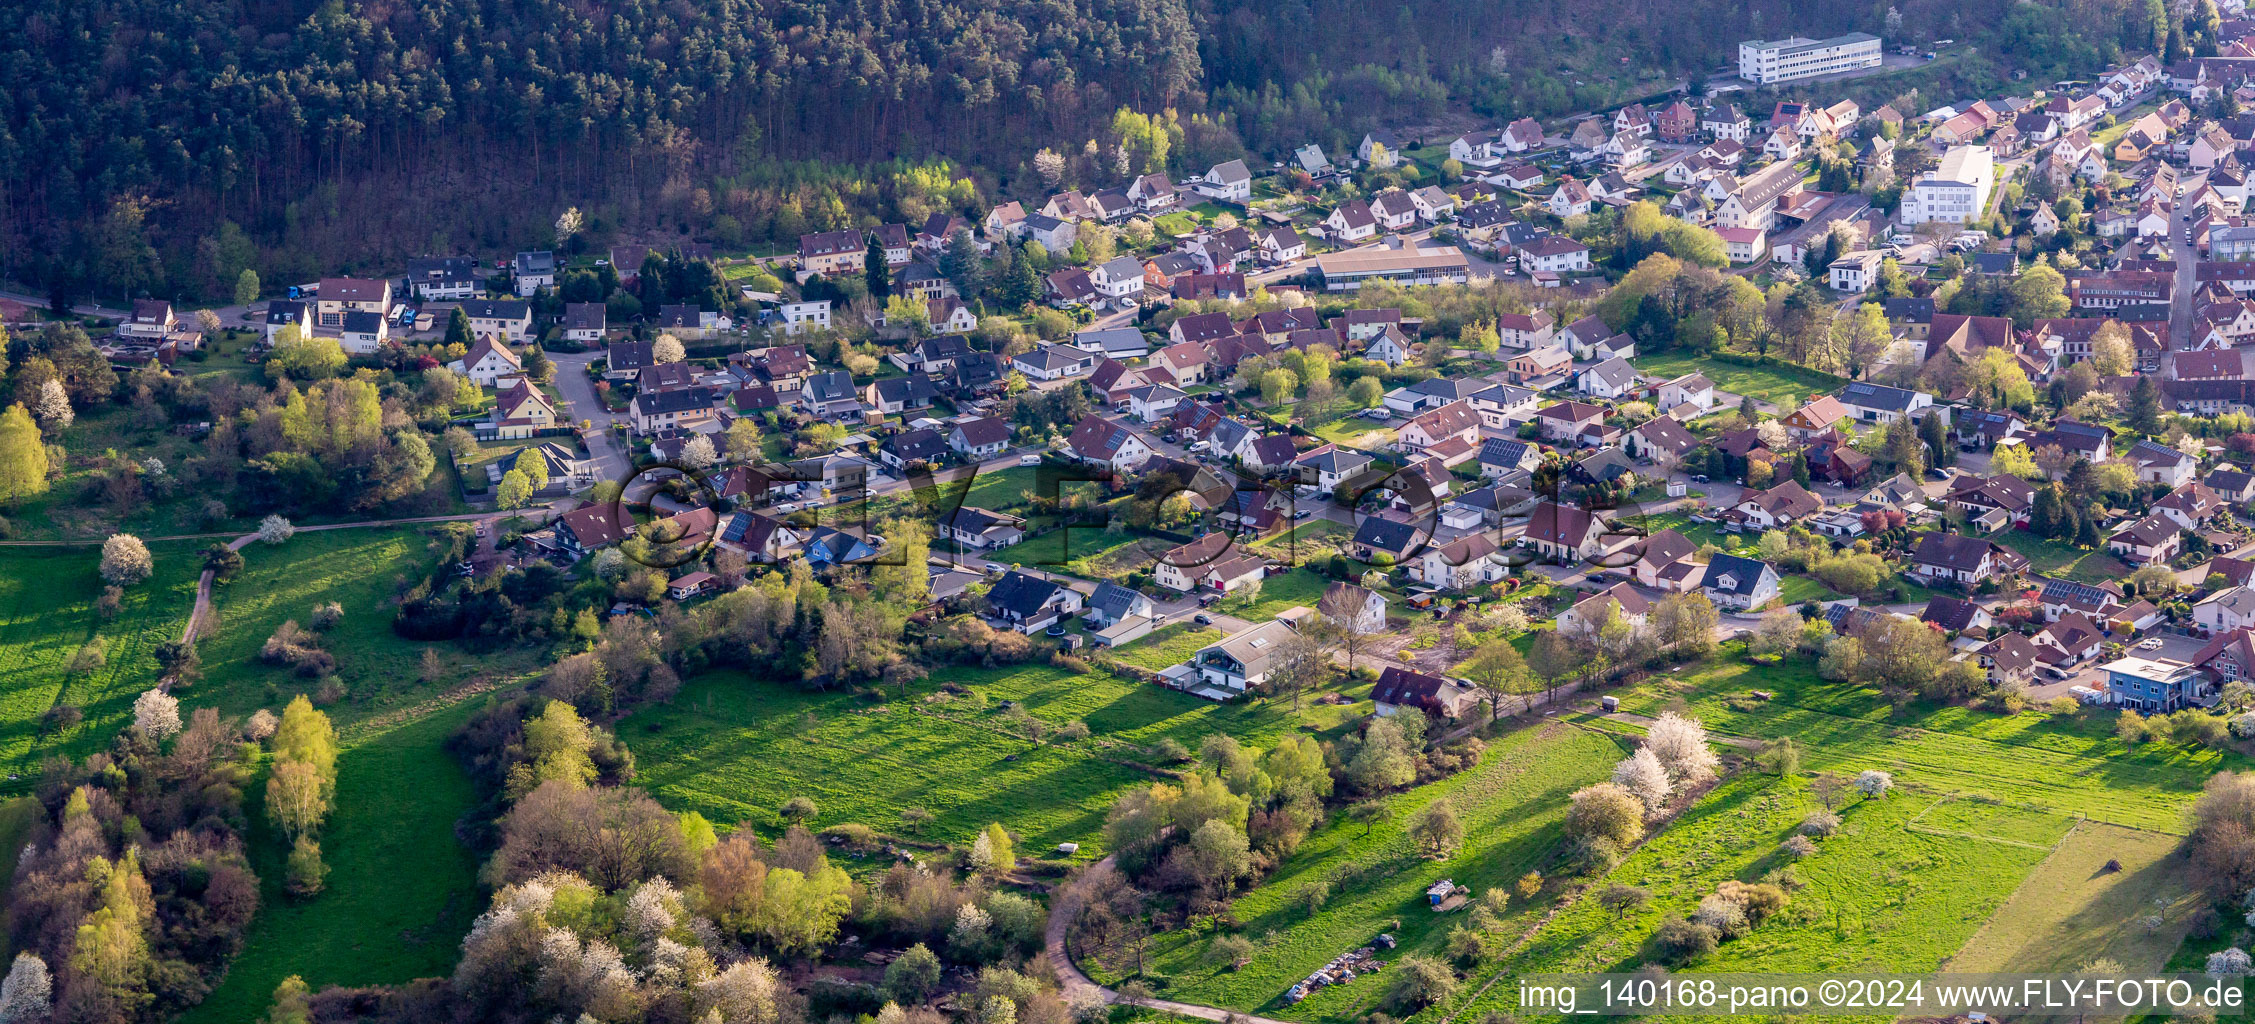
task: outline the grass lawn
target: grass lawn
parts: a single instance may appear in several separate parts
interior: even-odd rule
[[[236,580],[213,588],[218,624],[199,644],[205,679],[176,691],[187,709],[212,705],[231,717],[282,705],[294,694],[313,691],[317,684],[257,658],[266,639],[287,619],[307,623],[314,605],[335,600],[347,616],[324,637],[324,646],[338,657],[336,676],[347,696],[326,709],[341,726],[418,700],[470,676],[528,670],[541,662],[546,652],[522,646],[473,653],[451,644],[430,645],[441,655],[442,674],[428,683],[420,679],[423,645],[399,639],[390,629],[397,595],[431,565],[433,539],[414,529],[351,529],[300,533],[282,546],[254,544],[244,550],[245,569]],[[131,701],[156,681],[155,646],[177,638],[193,607],[201,542],[154,542],[155,577],[127,591],[119,617],[103,622],[95,607],[101,591],[98,548],[0,548],[0,666],[0,762],[15,778],[0,789],[28,789],[40,757],[54,753],[80,756],[105,746],[131,714]],[[97,634],[107,641],[106,665],[75,678],[63,670],[79,647]],[[39,718],[58,702],[79,707],[86,717],[77,728],[43,736]]]
[[[977,473],[963,499],[964,504],[985,509],[1022,511],[1030,506],[1026,496],[1049,497],[1048,482],[1038,479],[1043,467],[1012,466],[1001,469],[982,469]],[[1056,492],[1060,497],[1078,490],[1092,495],[1096,494],[1096,484],[1056,478]],[[943,490],[943,494],[952,497],[954,490]]]
[[[1692,522],[1688,513],[1680,511],[1671,511],[1666,513],[1641,515],[1632,518],[1633,524],[1651,533],[1671,529],[1683,536],[1696,547],[1711,544],[1727,552],[1737,549],[1744,541],[1743,535],[1726,533],[1713,523]]]
[[[306,624],[313,606],[334,600],[344,608],[346,618],[324,636],[323,646],[337,656],[336,678],[347,688],[347,698],[326,709],[339,726],[417,701],[466,676],[527,671],[543,663],[545,652],[522,644],[471,654],[451,644],[422,644],[399,638],[391,628],[397,596],[426,573],[437,555],[434,538],[413,529],[355,529],[300,533],[279,547],[255,543],[244,550],[246,568],[234,582],[214,588],[220,626],[200,645],[207,681],[181,694],[185,705],[218,707],[224,715],[244,715],[260,707],[279,707],[296,693],[312,691],[315,684],[257,657],[266,639],[287,619]],[[444,670],[440,680],[421,682],[420,657],[427,646],[439,652]]]
[[[2114,713],[2087,709],[2065,717],[2031,712],[2010,716],[1958,706],[1918,702],[1897,713],[1873,689],[1821,681],[1807,662],[1754,665],[1727,656],[1675,673],[1658,674],[1619,692],[1623,709],[1648,715],[1681,705],[1718,733],[1764,738],[1790,736],[1802,747],[1805,768],[1853,773],[1869,767],[1889,770],[1902,783],[1970,797],[2002,800],[2136,828],[2175,833],[2183,828],[2182,813],[2214,771],[2246,767],[2245,756],[2157,743],[2130,747],[2114,736]],[[1774,699],[1763,703],[1740,699],[1750,690],[1770,691]]]
[[[1221,630],[1184,623],[1175,623],[1160,628],[1143,638],[1116,648],[1113,654],[1119,661],[1142,668],[1156,670],[1188,660],[1198,650],[1224,638]]]
[[[1378,451],[1393,443],[1397,437],[1395,429],[1377,426],[1374,421],[1352,416],[1345,416],[1319,424],[1302,424],[1310,433],[1325,441],[1369,451]]]
[[[1720,390],[1736,395],[1750,395],[1761,401],[1780,406],[1779,412],[1790,412],[1792,406],[1813,394],[1833,391],[1841,385],[1838,379],[1816,371],[1787,366],[1745,366],[1683,354],[1640,357],[1632,361],[1639,370],[1665,378],[1672,378],[1695,372],[1703,373]]]
[[[1153,781],[1155,776],[1113,759],[1150,761],[1142,748],[1168,737],[1195,751],[1205,735],[1223,731],[1259,749],[1303,725],[1328,738],[1372,709],[1367,699],[1336,706],[1305,702],[1297,713],[1285,702],[1217,703],[1098,671],[1082,674],[1043,663],[989,669],[951,668],[879,706],[839,693],[817,693],[732,672],[712,673],[690,680],[672,704],[640,710],[619,725],[618,734],[636,751],[640,783],[674,810],[696,809],[723,826],[745,822],[772,836],[782,827],[776,809],[792,796],[807,795],[820,806],[812,827],[857,821],[886,832],[899,832],[901,809],[920,805],[937,815],[925,837],[960,842],[989,822],[999,821],[1023,835],[1030,853],[1067,841],[1083,843],[1082,856],[1094,855],[1106,811],[1121,790]],[[1008,725],[996,703],[1005,699],[1053,726],[1083,720],[1093,732],[1089,740],[1030,743]],[[1164,633],[1123,649],[1122,656],[1138,661],[1185,642],[1185,633]],[[938,693],[943,681],[968,686],[974,697],[949,697]]]
[[[155,683],[158,672],[152,653],[157,645],[177,639],[192,609],[196,580],[201,571],[200,546],[191,542],[151,543],[154,577],[126,591],[117,617],[104,620],[95,607],[105,587],[98,575],[98,547],[0,548],[0,766],[9,777],[0,789],[22,791],[29,789],[41,757],[61,752],[77,757],[105,747],[129,715],[132,699]],[[97,635],[105,641],[106,661],[103,666],[73,677],[65,670],[77,651]],[[86,719],[75,728],[44,733],[40,718],[59,703],[80,707]]]
[[[347,737],[339,756],[336,809],[320,837],[330,872],[327,891],[310,901],[292,901],[282,890],[284,842],[262,811],[263,782],[250,788],[248,809],[255,823],[247,839],[254,868],[262,881],[263,903],[247,937],[245,948],[213,995],[181,1019],[186,1024],[214,1024],[259,1018],[270,1004],[274,987],[291,974],[302,976],[312,988],[403,983],[418,977],[448,974],[460,956],[460,941],[484,903],[477,881],[478,858],[454,838],[454,823],[476,803],[471,782],[442,744],[473,711],[476,702],[464,702],[383,732]]]
[[[2104,956],[2135,972],[2158,971],[2183,939],[2188,917],[2203,901],[2186,880],[2186,864],[2177,855],[2178,837],[2084,821],[2028,877],[2014,894],[1950,961],[1951,970],[1970,973],[2068,973]],[[2158,900],[2166,925],[2149,931],[2140,920],[2153,913]],[[2104,869],[2109,860],[2121,863],[2118,872]]]
[[[1257,622],[1269,620],[1279,613],[1295,606],[1314,607],[1332,580],[1311,570],[1301,568],[1265,578],[1261,583],[1258,595],[1250,600],[1240,597],[1233,597],[1218,603],[1214,611]]]
[[[1815,579],[1799,575],[1788,574],[1780,576],[1779,599],[1783,607],[1797,607],[1808,601],[1824,601],[1837,599],[1841,596]]]
[[[2130,572],[2130,568],[2106,551],[2081,549],[2016,528],[1996,535],[1997,542],[2027,557],[2033,572],[2083,582],[2093,583],[2122,578]]]
[[[1392,932],[1400,943],[1392,957],[1415,951],[1438,956],[1447,930],[1464,917],[1432,913],[1423,890],[1443,877],[1481,892],[1506,885],[1541,863],[1559,840],[1569,793],[1604,778],[1627,750],[1614,738],[1550,722],[1517,728],[1494,741],[1478,766],[1441,782],[1392,797],[1393,819],[1368,830],[1343,818],[1310,836],[1261,887],[1236,902],[1235,915],[1259,948],[1245,969],[1234,971],[1202,962],[1209,938],[1203,930],[1178,931],[1160,938],[1155,950],[1158,970],[1175,978],[1167,997],[1298,1019],[1346,1019],[1375,1010],[1384,981],[1328,987],[1290,1008],[1277,1001],[1293,984],[1339,953],[1367,944],[1380,932]],[[1439,862],[1421,856],[1407,832],[1423,808],[1442,798],[1453,803],[1469,840],[1455,857]],[[1533,922],[1550,901],[1540,897],[1532,903],[1513,902],[1506,925],[1516,931]],[[1302,890],[1319,881],[1333,881],[1330,902],[1312,914],[1301,903]],[[1362,880],[1345,881],[1350,870]]]
[[[1327,519],[1311,519],[1289,530],[1257,541],[1254,545],[1263,555],[1279,558],[1293,565],[1299,565],[1318,558],[1326,558],[1338,552],[1342,543],[1352,537],[1352,531],[1340,524]]]
[[[1838,810],[1843,827],[1794,869],[1805,884],[1777,917],[1697,962],[1699,971],[1918,973],[1935,969],[2003,903],[2049,848],[2020,841],[2027,835],[2056,842],[2072,825],[2065,817],[2005,807],[1992,817],[2005,836],[1946,836],[1904,827],[1938,800],[1939,794],[1905,788],[1877,801],[1852,800]],[[1668,913],[1688,913],[1723,880],[1755,880],[1786,863],[1776,848],[1816,805],[1803,780],[1751,775],[1728,780],[1604,879],[1647,888],[1651,903],[1617,921],[1593,899],[1579,899],[1547,923],[1522,952],[1498,965],[1506,973],[1627,971],[1652,959],[1646,940]],[[1463,1019],[1476,1020],[1488,1010],[1513,1010],[1515,986],[1500,983],[1466,1007],[1450,1007]]]
[[[1148,569],[1156,564],[1155,552],[1173,546],[1168,542],[1120,533],[1116,534],[1094,526],[1076,526],[1047,532],[1016,545],[986,554],[985,559],[1005,564],[1048,567],[1073,575],[1100,578],[1123,574],[1137,567]]]

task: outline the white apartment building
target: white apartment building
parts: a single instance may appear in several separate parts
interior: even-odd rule
[[[1906,225],[1937,221],[1960,223],[1977,218],[1984,211],[1995,184],[1993,155],[1986,146],[1956,146],[1942,157],[1937,170],[1918,177],[1904,197],[1901,207],[1901,222]]]
[[[1877,36],[1858,32],[1821,40],[1814,40],[1798,36],[1768,41],[1743,41],[1739,50],[1739,77],[1756,83],[1770,84],[1859,69],[1880,67],[1882,60],[1882,42]]]

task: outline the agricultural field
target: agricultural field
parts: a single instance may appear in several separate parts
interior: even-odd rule
[[[182,1017],[183,1024],[217,1024],[260,1018],[281,980],[295,973],[313,986],[393,984],[449,972],[460,954],[459,943],[482,904],[477,878],[478,857],[454,838],[454,826],[477,802],[471,782],[443,744],[475,709],[475,702],[462,702],[393,727],[343,731],[338,766],[336,812],[321,833],[322,851],[331,869],[327,890],[312,900],[294,901],[282,891],[284,839],[268,822],[263,811],[263,784],[250,789],[245,809],[254,823],[247,837],[252,863],[262,882],[262,907],[246,938],[245,948],[226,978],[204,1003]]]
[[[1168,738],[1194,751],[1204,736],[1223,731],[1258,749],[1299,727],[1331,737],[1370,712],[1366,684],[1353,684],[1348,704],[1315,704],[1310,693],[1298,712],[1282,701],[1221,704],[1096,670],[1085,674],[1041,663],[989,669],[951,668],[880,704],[842,693],[822,693],[729,671],[692,678],[669,705],[640,710],[620,723],[617,732],[636,752],[640,783],[675,810],[696,810],[722,826],[744,823],[772,836],[782,825],[776,809],[793,796],[809,796],[820,808],[812,827],[855,821],[889,833],[901,831],[900,810],[921,806],[936,815],[921,837],[956,842],[996,820],[1024,836],[1028,852],[1076,841],[1086,858],[1098,843],[1105,813],[1120,791],[1160,777],[1138,766],[1156,761],[1148,747]],[[1139,663],[1177,657],[1192,634],[1165,632],[1119,649],[1122,660]],[[1085,721],[1091,738],[1030,740],[1014,716],[1022,711],[1050,728]],[[969,693],[951,696],[940,688],[949,683]]]
[[[1696,372],[1705,374],[1718,390],[1739,396],[1752,395],[1757,401],[1780,407],[1775,411],[1782,416],[1814,393],[1828,393],[1840,387],[1840,379],[1816,371],[1785,365],[1746,366],[1684,354],[1637,357],[1633,362],[1640,371],[1666,379]]]
[[[2209,774],[2248,766],[2244,755],[2155,743],[2131,747],[2113,735],[2113,713],[2086,709],[2064,716],[2030,712],[2010,716],[1959,706],[1913,702],[1896,711],[1876,690],[1818,680],[1807,662],[1751,665],[1727,655],[1737,648],[1729,645],[1724,656],[1676,673],[1657,675],[1619,693],[1624,711],[1653,715],[1677,706],[1702,719],[1713,733],[1767,739],[1790,735],[1801,747],[1805,769],[1849,772],[1881,767],[1902,780],[1940,792],[2026,804],[2061,815],[2081,814],[2097,821],[2164,832],[2179,832],[2183,815]],[[1771,692],[1774,699],[1759,702],[1748,695],[1755,690]]]
[[[1770,922],[1697,962],[1700,971],[1917,973],[1937,969],[2004,902],[2074,823],[2069,818],[2038,809],[1998,806],[1967,811],[1956,824],[1989,831],[1946,834],[1909,827],[1946,795],[1909,785],[1873,801],[1851,796],[1837,811],[1843,824],[1814,854],[1794,865],[1777,847],[1818,804],[1802,779],[1742,773],[1724,783],[1609,874],[1604,882],[1640,886],[1652,894],[1649,904],[1618,919],[1590,898],[1573,900],[1533,935],[1532,941],[1497,965],[1500,977],[1539,972],[1625,972],[1656,959],[1646,941],[1667,914],[1687,913],[1723,880],[1755,881],[1789,865],[1798,880],[1789,906]],[[1467,996],[1449,1010],[1476,1020],[1488,1010],[1514,1011],[1516,988],[1503,983]]]
[[[1239,971],[1204,962],[1209,933],[1201,929],[1163,935],[1154,949],[1156,971],[1173,979],[1165,997],[1300,1020],[1348,1020],[1377,1008],[1384,980],[1327,988],[1297,1004],[1283,1007],[1279,999],[1293,984],[1338,954],[1367,944],[1380,932],[1394,933],[1400,945],[1394,955],[1418,951],[1438,956],[1447,929],[1461,922],[1462,914],[1434,914],[1423,891],[1444,877],[1480,893],[1505,885],[1543,864],[1559,841],[1569,793],[1604,778],[1629,748],[1613,737],[1556,723],[1539,723],[1515,728],[1494,740],[1478,766],[1435,784],[1392,797],[1393,819],[1368,829],[1341,818],[1311,836],[1261,887],[1235,903],[1235,915],[1258,948],[1251,961]],[[1454,857],[1438,862],[1420,855],[1407,832],[1423,808],[1444,798],[1454,805],[1471,841]],[[1506,931],[1517,932],[1539,919],[1557,893],[1554,889],[1527,903],[1516,900],[1505,918]],[[1309,885],[1331,883],[1330,901],[1312,914],[1303,903]]]
[[[2078,970],[2101,958],[2113,959],[2132,972],[2159,971],[2184,938],[2191,914],[2204,903],[2187,882],[2176,836],[2084,821],[2028,876],[2019,889],[1947,964],[1952,971],[1971,973],[2064,973]],[[2159,908],[2164,924],[2154,929],[2142,921]]]

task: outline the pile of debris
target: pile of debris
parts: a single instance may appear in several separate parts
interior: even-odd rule
[[[1375,958],[1376,945],[1362,947],[1338,956],[1295,985],[1286,995],[1286,1004],[1298,1003],[1319,988],[1352,982],[1358,976],[1378,972],[1384,968],[1384,962]],[[1376,944],[1391,949],[1395,944],[1392,934],[1379,935]]]

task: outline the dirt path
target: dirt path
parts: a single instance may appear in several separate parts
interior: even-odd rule
[[[1077,918],[1083,898],[1078,886],[1070,882],[1055,889],[1045,937],[1045,954],[1056,974],[1064,996],[1070,1004],[1076,995],[1092,994],[1104,1003],[1112,1004],[1124,1001],[1117,991],[1098,985],[1076,966],[1066,948],[1066,935],[1072,922]],[[1254,1024],[1295,1024],[1289,1022],[1212,1007],[1164,1000],[1142,1000],[1139,1005],[1182,1016],[1217,1022],[1231,1020]],[[1093,868],[1109,868],[1114,862],[1114,857],[1106,856]]]

